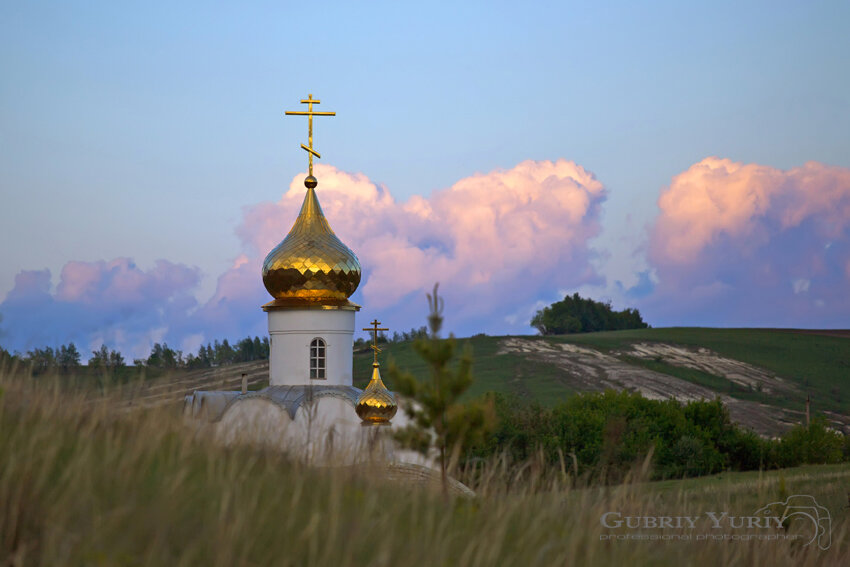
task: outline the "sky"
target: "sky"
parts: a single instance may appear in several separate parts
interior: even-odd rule
[[[438,280],[446,300],[446,329],[462,336],[478,332],[530,334],[533,312],[571,292],[613,302],[614,308],[637,307],[652,326],[768,326],[818,328],[850,328],[850,43],[848,2],[514,2],[378,3],[40,2],[0,3],[0,243],[0,347],[19,351],[74,342],[86,353],[104,343],[134,358],[145,355],[154,341],[191,351],[206,341],[266,333],[260,263],[289,230],[304,194],[306,119],[283,116],[311,92],[336,117],[315,119],[314,145],[321,154],[317,194],[333,229],[360,257],[364,277],[355,297],[363,322],[376,317],[395,330],[425,325],[426,294]]]

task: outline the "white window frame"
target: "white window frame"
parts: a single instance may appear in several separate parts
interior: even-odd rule
[[[316,337],[310,341],[309,360],[310,380],[327,380],[327,343],[322,337]]]

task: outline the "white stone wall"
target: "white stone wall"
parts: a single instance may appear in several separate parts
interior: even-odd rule
[[[216,433],[219,439],[226,444],[242,443],[251,444],[284,450],[299,449],[291,446],[295,440],[291,439],[294,429],[288,414],[271,401],[260,398],[250,398],[241,400],[230,407],[216,425]]]
[[[237,400],[214,426],[217,438],[226,444],[247,444],[285,451],[291,456],[304,462],[320,465],[349,465],[372,459],[415,464],[439,470],[436,454],[432,454],[427,458],[418,453],[398,447],[392,438],[394,430],[407,424],[408,420],[401,410],[393,419],[391,425],[377,431],[373,428],[363,427],[350,402],[334,397],[327,396],[302,404],[297,411],[293,421],[285,410],[267,399],[251,398]],[[381,435],[380,446],[376,449],[373,444],[375,432]]]
[[[331,309],[333,310],[280,310],[268,312],[270,343],[270,385],[352,385],[353,354],[353,341],[355,318],[355,311]],[[324,380],[310,378],[310,344],[314,338],[322,338],[326,344],[326,376]]]

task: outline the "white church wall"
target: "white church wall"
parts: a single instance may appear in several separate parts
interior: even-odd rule
[[[296,413],[295,424],[301,431],[300,436],[308,441],[304,449],[310,463],[347,464],[356,461],[359,453],[361,429],[360,421],[351,403],[342,399],[328,396],[319,398],[309,403],[302,404]]]
[[[350,310],[324,309],[322,310],[280,310],[268,312],[269,331],[271,344],[270,349],[270,382],[271,386],[284,385],[352,385],[352,356],[355,312]],[[310,345],[314,338],[321,338],[326,344],[326,364],[325,379],[310,379]]]
[[[390,451],[388,454],[388,460],[403,463],[409,463],[439,470],[438,452],[432,448],[426,456],[414,450],[402,448],[396,443],[390,445]],[[403,408],[403,403],[401,398],[398,394],[394,394],[398,408],[396,415],[391,419],[390,434],[392,436],[392,431],[396,431],[405,427],[412,422]]]
[[[240,399],[228,408],[222,417],[215,425],[215,434],[217,439],[225,444],[249,444],[280,449],[288,451],[300,444],[303,445],[303,441],[295,438],[299,433],[298,428],[294,427],[288,413],[276,404],[268,400],[260,398]]]
[[[363,427],[350,402],[330,395],[303,404],[299,407],[293,421],[285,409],[272,401],[262,398],[239,399],[227,409],[219,421],[214,424],[216,440],[225,444],[246,444],[282,450],[301,461],[318,465],[347,465],[374,459],[419,465],[435,469],[439,468],[434,453],[427,458],[416,452],[400,448],[392,438],[394,430],[407,424],[407,418],[400,411],[392,421],[392,425],[380,428],[381,441],[379,450],[374,450],[375,430],[369,427]]]

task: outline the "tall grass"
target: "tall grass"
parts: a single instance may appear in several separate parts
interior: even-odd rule
[[[446,499],[427,487],[387,483],[378,469],[308,468],[277,453],[217,446],[197,425],[184,422],[176,408],[116,413],[107,401],[94,403],[82,395],[49,385],[46,380],[18,379],[0,371],[0,561],[10,565],[206,565],[330,565],[337,567],[368,565],[524,565],[850,565],[845,491],[850,489],[850,467],[816,467],[782,473],[785,493],[811,493],[833,513],[832,546],[826,551],[787,542],[672,542],[602,541],[601,515],[611,510],[633,515],[694,515],[708,509],[746,515],[780,497],[779,476],[754,473],[685,481],[647,483],[648,465],[639,462],[626,484],[610,487],[574,486],[569,455],[555,471],[533,461],[518,466],[499,460],[488,461],[463,476],[473,482],[478,497]],[[682,533],[665,529],[657,533]]]

